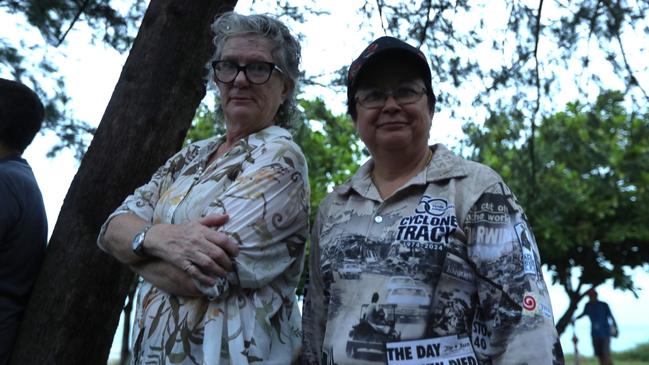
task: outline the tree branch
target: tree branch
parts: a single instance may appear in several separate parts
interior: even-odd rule
[[[60,46],[63,42],[71,30],[85,10],[89,4],[90,0],[84,0],[77,13],[73,19],[72,20],[68,28],[61,37],[57,39],[59,41],[56,45],[56,47]]]
[[[540,83],[540,75],[538,55],[538,47],[540,38],[541,18],[543,4],[543,0],[540,0],[539,3],[534,30],[535,42],[533,55],[535,62],[535,80],[537,95],[536,103],[531,120],[530,151],[531,170],[530,183],[530,188],[531,196],[535,196],[536,183],[536,179],[535,144],[534,145],[535,138],[536,126],[535,119],[540,109],[541,90]]]
[[[590,40],[592,36],[595,29],[596,21],[602,2],[601,0],[598,0],[595,7],[593,14],[593,15],[590,20],[590,23],[588,40]]]
[[[636,85],[641,91],[646,99],[649,99],[649,95],[647,93],[639,83],[628,61],[621,37],[620,35],[622,26],[620,17],[616,15],[615,9],[612,8],[610,1],[602,1],[606,7],[610,13],[615,23],[615,37],[620,48],[624,64],[625,69],[628,73],[630,78],[629,82],[627,85],[627,92],[632,85]],[[591,33],[594,25],[594,20],[591,20]],[[599,6],[602,2],[601,0],[599,0],[597,5],[597,9],[599,9]]]
[[[383,17],[383,5],[381,0],[376,0],[377,8],[379,15],[379,17],[384,34],[387,34],[385,24],[384,26]]]
[[[621,52],[626,70],[630,76],[629,84],[627,86],[627,91],[631,86],[635,85],[639,88],[645,97],[645,98],[649,100],[649,96],[647,93],[639,83],[637,78],[636,78],[634,73],[629,64],[623,44],[619,32],[616,32],[616,39],[620,48],[620,52]]]
[[[538,57],[538,48],[540,37],[541,20],[541,16],[543,4],[543,0],[540,0],[535,23],[534,32],[535,41],[534,50],[533,54],[535,62],[535,82],[537,90],[537,101],[535,109],[534,115],[539,112],[540,106],[540,99],[541,95],[540,88],[539,62]]]
[[[422,47],[426,40],[426,35],[429,25],[430,27],[431,21],[430,16],[432,8],[432,1],[430,0],[426,0],[427,5],[426,8],[426,20],[425,20],[423,28],[420,34],[418,49]]]

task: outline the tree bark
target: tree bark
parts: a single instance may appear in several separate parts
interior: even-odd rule
[[[577,307],[583,296],[579,296],[578,293],[568,293],[569,301],[569,306],[563,314],[556,323],[555,327],[560,337],[566,329],[568,325],[570,325],[577,309]]]
[[[110,101],[92,142],[69,189],[48,246],[45,259],[28,305],[10,364],[14,365],[45,364],[106,364],[115,330],[133,275],[130,270],[97,248],[96,239],[101,225],[112,211],[138,186],[146,182],[157,168],[180,147],[198,105],[205,94],[205,66],[213,50],[209,26],[217,14],[234,8],[237,0],[151,0],[138,33]],[[92,79],[87,85],[92,88]]]

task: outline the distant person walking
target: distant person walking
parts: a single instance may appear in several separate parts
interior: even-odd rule
[[[41,193],[29,164],[21,156],[41,127],[44,117],[44,107],[36,94],[26,86],[16,81],[0,79],[0,365],[7,365],[32,287],[40,268],[47,241],[47,221]]]
[[[576,319],[582,318],[587,315],[591,322],[591,335],[594,352],[598,359],[600,365],[613,365],[610,347],[610,340],[611,336],[616,337],[618,336],[617,324],[607,303],[598,300],[598,295],[595,289],[591,289],[587,292],[590,299],[586,304],[582,313]]]

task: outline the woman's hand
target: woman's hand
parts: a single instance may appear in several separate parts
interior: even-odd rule
[[[174,295],[186,297],[200,297],[204,295],[198,289],[190,276],[186,273],[167,262],[157,259],[153,259],[130,265],[131,269],[149,283],[161,290]]]
[[[232,258],[238,254],[239,250],[238,244],[226,234],[214,230],[223,225],[230,219],[227,215],[213,214],[196,221],[192,221],[184,224],[155,224],[147,231],[143,245],[145,254],[151,257],[149,259],[136,255],[132,250],[131,243],[135,234],[143,229],[147,222],[134,214],[121,214],[111,220],[100,243],[100,247],[121,262],[137,269],[136,272],[148,272],[147,264],[151,264],[157,261],[162,261],[175,267],[189,276],[183,280],[194,278],[204,285],[212,286],[218,277],[225,277],[229,271],[233,270]],[[162,268],[157,268],[152,275],[161,272]],[[179,277],[178,273],[174,273],[171,277]]]
[[[201,219],[183,224],[157,224],[151,227],[147,233],[144,245],[147,254],[157,257],[169,263],[188,274],[206,286],[214,285],[218,277],[225,277],[233,268],[232,257],[237,256],[239,251],[238,244],[226,234],[214,230],[215,227],[219,227],[226,223],[229,219],[228,215],[212,214]]]

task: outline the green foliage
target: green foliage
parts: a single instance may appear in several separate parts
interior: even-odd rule
[[[649,343],[641,343],[630,349],[625,351],[617,352],[612,352],[612,358],[615,364],[620,365],[649,365]],[[597,365],[599,363],[596,357],[586,357],[580,356],[580,365]],[[566,354],[566,364],[574,364],[574,354]]]
[[[649,362],[645,361],[637,360],[630,360],[620,359],[616,352],[611,355],[615,365],[649,365]],[[595,357],[588,357],[580,356],[580,360],[579,365],[600,365],[599,360]],[[565,359],[565,364],[569,365],[571,364],[575,364],[574,354],[566,354]]]
[[[634,283],[624,269],[649,264],[649,227],[646,223],[649,213],[649,114],[628,113],[623,106],[623,95],[618,92],[608,92],[601,95],[593,106],[576,103],[569,104],[565,111],[545,118],[538,128],[534,138],[534,164],[530,164],[530,142],[522,137],[526,132],[519,114],[493,114],[481,128],[475,124],[466,125],[468,144],[474,147],[472,158],[490,165],[502,175],[519,197],[533,226],[543,261],[549,267],[553,281],[563,285],[571,300],[571,307],[562,320],[571,315],[577,302],[583,297],[586,284],[596,286],[612,278],[614,287],[635,291]]]
[[[198,109],[195,115],[190,128],[187,133],[183,146],[201,140],[217,135],[222,135],[226,132],[224,123],[218,118],[216,113],[208,108],[205,104],[201,104]]]
[[[649,342],[646,343],[643,343],[638,345],[631,349],[614,354],[614,358],[617,364],[617,360],[632,361],[641,361],[649,364]]]
[[[645,224],[649,211],[649,172],[649,114],[638,116],[626,112],[622,106],[623,98],[620,93],[604,93],[592,108],[577,103],[569,105],[567,111],[545,119],[539,130],[537,141],[538,174],[539,190],[544,189],[543,199],[534,199],[534,210],[545,213],[534,218],[545,246],[546,259],[556,271],[556,276],[563,285],[570,277],[570,269],[575,266],[583,268],[579,282],[597,285],[610,278],[614,279],[613,286],[625,289],[634,289],[632,280],[622,271],[624,266],[633,268],[649,262],[649,227]]]
[[[301,100],[300,105],[304,111],[304,122],[297,126],[294,135],[296,141],[301,147],[307,159],[312,196],[311,197],[311,223],[315,216],[319,203],[334,186],[342,183],[356,171],[360,160],[367,155],[360,145],[353,123],[347,115],[333,115],[327,108],[324,102],[320,98],[312,101]]]
[[[320,202],[333,187],[343,182],[357,170],[360,160],[369,155],[360,146],[353,122],[347,115],[333,115],[320,98],[312,101],[301,100],[300,105],[304,111],[304,118],[302,123],[295,128],[294,135],[296,142],[302,149],[306,157],[309,170],[309,180],[311,191],[311,199],[310,226],[313,226]],[[304,271],[297,288],[298,295],[302,295],[304,285],[309,275],[308,267],[305,263]],[[310,251],[310,239],[307,245],[307,259]]]

